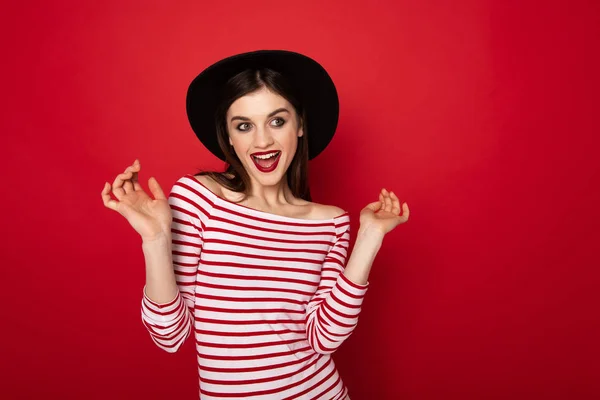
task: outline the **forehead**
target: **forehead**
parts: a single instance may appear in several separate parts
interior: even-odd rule
[[[250,93],[239,98],[233,102],[227,112],[227,117],[237,115],[250,117],[267,115],[276,109],[282,107],[287,108],[291,111],[291,104],[283,97],[265,88],[263,88],[255,92]]]

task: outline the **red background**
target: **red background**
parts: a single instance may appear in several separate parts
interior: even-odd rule
[[[191,339],[176,355],[163,352],[154,345],[139,319],[144,272],[141,239],[122,216],[102,206],[101,187],[139,157],[143,187],[154,175],[167,193],[176,179],[199,168],[223,168],[196,139],[187,123],[184,103],[188,83],[207,65],[231,54],[263,48],[280,48],[302,52],[318,60],[330,73],[339,90],[341,113],[337,133],[329,148],[310,164],[313,200],[350,210],[355,240],[360,209],[375,199],[382,186],[397,193],[411,208],[411,219],[388,234],[374,264],[359,327],[334,356],[352,399],[588,399],[600,397],[600,272],[598,122],[600,3],[596,1],[419,1],[184,2],[111,0],[102,2],[62,1],[3,4],[2,18],[2,182],[3,186],[1,399],[197,399],[195,356]]]

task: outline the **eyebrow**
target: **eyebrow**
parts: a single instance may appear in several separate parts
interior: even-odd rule
[[[290,111],[285,108],[279,108],[267,115],[267,118],[269,118],[275,115],[280,112],[288,112]],[[240,116],[233,116],[230,121],[236,120],[236,119],[244,121],[250,121],[250,119],[246,117]]]

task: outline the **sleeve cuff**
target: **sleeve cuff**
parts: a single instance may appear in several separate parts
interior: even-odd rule
[[[364,284],[359,284],[352,281],[345,276],[343,272],[340,275],[340,279],[337,280],[340,286],[354,294],[363,295],[367,291],[369,284],[369,280]]]
[[[357,284],[351,281],[341,272],[336,283],[332,289],[331,298],[329,304],[333,307],[351,316],[352,315],[357,314],[363,302],[368,287],[368,283],[364,285]]]
[[[179,292],[176,294],[175,298],[165,303],[158,303],[154,301],[149,298],[146,292],[146,286],[144,286],[143,291],[143,302],[147,309],[155,313],[164,315],[169,314],[175,311],[179,308],[181,301],[181,296]]]

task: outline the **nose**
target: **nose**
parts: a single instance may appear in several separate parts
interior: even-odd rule
[[[269,129],[262,127],[258,127],[255,131],[254,140],[254,148],[267,148],[273,144],[273,137]]]

